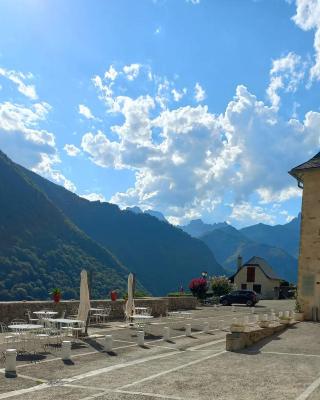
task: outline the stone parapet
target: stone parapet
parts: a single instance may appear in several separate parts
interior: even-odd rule
[[[195,297],[191,296],[180,296],[178,297],[168,297],[166,298],[168,302],[168,311],[187,310],[196,309],[198,305],[198,301]]]
[[[57,311],[60,316],[64,310],[67,316],[78,314],[79,300],[63,300],[58,303],[54,303],[53,301],[24,301],[0,302],[0,322],[8,323],[14,319],[26,319],[27,310],[29,310],[33,318],[35,317],[33,312],[48,309],[53,311]],[[176,297],[177,298],[165,297],[154,297],[135,299],[135,305],[142,307],[150,307],[153,317],[165,316],[169,310],[170,311],[192,309],[196,308],[197,302],[195,298],[186,296]],[[115,301],[107,300],[91,300],[91,307],[106,307],[111,306],[110,320],[120,320],[124,319],[124,309],[125,301],[121,299]]]

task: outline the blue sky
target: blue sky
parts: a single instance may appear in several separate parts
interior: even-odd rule
[[[287,222],[300,211],[301,194],[287,171],[319,151],[320,5],[318,0],[225,0],[138,0],[89,0],[0,0],[0,148],[16,161],[86,198],[112,201],[123,207],[136,205],[161,211],[173,223],[185,223],[198,217],[208,222],[228,221],[237,227],[260,222],[273,224]]]

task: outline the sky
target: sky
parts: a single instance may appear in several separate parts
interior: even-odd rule
[[[92,201],[109,201],[123,208],[137,206],[162,212],[172,224],[186,224],[189,220],[201,218],[208,223],[226,221],[237,227],[258,223],[279,224],[289,222],[301,209],[301,191],[287,171],[316,154],[320,149],[320,0],[50,0],[0,0],[0,149],[16,162]]]

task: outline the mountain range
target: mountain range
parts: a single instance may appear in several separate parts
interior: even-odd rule
[[[297,278],[297,258],[299,251],[299,243],[301,214],[288,223],[283,225],[270,226],[265,224],[258,224],[238,230],[225,222],[212,224],[207,224],[200,220],[191,221],[188,225],[180,227],[194,237],[198,238],[206,244],[214,254],[217,260],[225,269],[231,273],[235,271],[237,267],[237,259],[238,255],[242,256],[244,262],[254,256],[259,256],[265,259],[273,268],[280,278],[292,282],[296,282]]]
[[[106,295],[107,289],[116,286],[121,290],[125,290],[128,271],[107,249],[96,243],[67,218],[35,184],[24,170],[10,160],[0,151],[0,300],[11,300],[46,299],[50,290],[57,286],[63,289],[63,298],[74,298],[78,296],[80,270],[85,268],[94,273],[95,279],[95,284],[92,292],[93,296]]]
[[[144,213],[152,216],[163,222],[168,222],[164,216],[161,212],[149,209],[142,211],[140,207],[134,206],[132,207],[127,207],[126,210],[129,211],[130,211],[136,214],[140,214]]]
[[[61,288],[65,298],[75,298],[78,292],[80,269],[85,268],[93,273],[93,296],[106,297],[110,289],[118,289],[123,293],[126,289],[126,279],[129,271],[135,273],[141,288],[155,295],[163,295],[178,288],[181,284],[186,285],[193,277],[198,276],[204,268],[212,274],[221,274],[225,272],[206,245],[200,240],[192,237],[181,230],[146,213],[138,214],[125,210],[120,210],[118,206],[104,202],[91,202],[65,189],[14,163],[0,151],[0,204],[1,208],[0,225],[0,300],[39,298],[47,298],[49,289],[57,286]]]
[[[161,213],[153,210],[143,211],[137,207],[124,210],[113,204],[97,201],[91,202],[16,164],[0,151],[0,300],[27,299],[46,299],[50,290],[55,287],[61,287],[65,299],[78,297],[80,270],[86,268],[92,277],[92,297],[106,297],[111,289],[117,289],[123,294],[126,290],[128,272],[136,273],[138,288],[154,295],[164,295],[171,291],[176,291],[181,284],[186,287],[189,281],[205,270],[211,275],[231,274],[235,270],[238,254],[242,256],[244,261],[255,255],[265,258],[281,278],[295,282],[297,273],[297,259],[299,240],[300,216],[287,224],[274,226],[259,224],[238,230],[227,223],[206,224],[200,220],[191,221],[188,225],[177,227],[170,224]]]

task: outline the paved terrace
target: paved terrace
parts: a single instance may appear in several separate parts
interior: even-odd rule
[[[58,357],[52,354],[46,354],[36,363],[28,359],[18,358],[18,378],[5,378],[3,369],[0,374],[0,399],[33,400],[40,399],[44,400],[56,398],[90,400],[130,400],[134,399],[149,400],[165,399],[182,400],[232,400],[270,399],[320,400],[320,325],[313,323],[302,323],[290,328],[278,336],[270,338],[247,350],[236,353],[225,352],[225,337],[232,318],[250,314],[249,308],[238,306],[233,313],[230,307],[222,307],[218,310],[211,307],[204,307],[193,312],[192,319],[192,337],[185,337],[184,327],[190,320],[164,318],[155,320],[146,330],[146,340],[144,348],[136,345],[136,331],[126,327],[120,322],[109,323],[105,328],[90,329],[91,337],[85,343],[73,345],[71,363],[65,363]],[[264,313],[272,308],[277,311],[293,309],[293,301],[261,301],[255,311]],[[114,341],[113,352],[108,353],[103,350],[103,334],[112,334]],[[172,338],[168,343],[162,340],[163,326],[172,326]],[[206,334],[202,330],[204,320],[210,322],[210,331]]]

